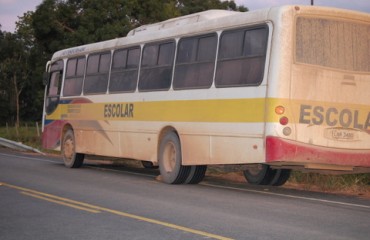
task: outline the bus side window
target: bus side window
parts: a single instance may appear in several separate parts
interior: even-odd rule
[[[175,44],[172,40],[171,42],[148,44],[144,46],[142,60],[139,82],[139,91],[162,90],[168,90],[171,85],[173,63],[175,48]]]
[[[212,34],[180,39],[178,47],[178,53],[175,67],[174,84],[174,89],[181,89],[208,88],[212,85],[217,43],[217,34]]]
[[[82,91],[82,85],[83,81],[85,64],[86,60],[85,57],[80,57],[78,58],[68,59],[67,64],[66,75],[64,83],[63,96],[77,96],[81,95]]]
[[[256,86],[262,83],[265,64],[266,52],[267,49],[268,27],[257,27],[255,28],[232,30],[223,32],[221,36],[219,49],[215,83],[216,87],[250,86]]]
[[[108,85],[108,78],[110,66],[111,56],[111,52],[101,53],[97,54],[89,55],[87,63],[86,75],[84,83],[84,94],[91,94],[106,93]]]
[[[138,47],[127,49],[122,49],[115,51],[113,57],[112,70],[110,79],[109,90],[111,93],[122,92],[131,92],[135,91],[137,84],[138,70],[140,58],[140,48]]]

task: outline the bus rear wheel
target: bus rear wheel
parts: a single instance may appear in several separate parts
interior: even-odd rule
[[[187,179],[190,173],[191,167],[182,165],[182,160],[181,147],[179,139],[175,132],[170,132],[165,135],[161,141],[159,149],[159,168],[162,179],[165,183],[172,184],[180,184],[184,183]]]
[[[262,164],[258,164],[252,168],[246,169],[248,170],[243,171],[244,176],[248,182],[249,183],[255,185],[267,185],[272,181],[274,176],[274,172],[272,170],[268,165]]]
[[[70,130],[67,130],[63,137],[62,142],[62,155],[64,163],[65,166],[69,168],[78,168],[82,166],[84,159],[84,154],[78,153],[76,153],[75,140],[74,134],[73,130],[69,129]]]
[[[271,166],[264,164],[258,164],[257,166],[243,171],[243,173],[248,183],[255,185],[265,185],[280,186],[284,184],[289,178],[290,176],[291,170],[287,169],[273,169],[269,167]]]
[[[289,178],[290,177],[291,171],[290,169],[277,169],[274,177],[270,183],[269,185],[276,186],[281,186],[285,184]]]
[[[188,177],[185,182],[185,183],[190,184],[197,184],[201,182],[204,179],[207,168],[207,166],[205,165],[201,165],[199,166],[191,166],[191,169]]]

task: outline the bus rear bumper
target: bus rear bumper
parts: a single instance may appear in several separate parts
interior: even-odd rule
[[[295,165],[324,165],[358,167],[370,168],[370,150],[360,150],[338,149],[319,146],[301,143],[295,141],[269,136],[266,139],[266,163],[272,164],[280,162],[284,162],[284,165],[290,164]]]

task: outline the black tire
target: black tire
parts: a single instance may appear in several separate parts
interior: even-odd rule
[[[158,169],[158,166],[155,166],[152,162],[148,161],[141,161],[143,167],[147,169]]]
[[[271,169],[268,165],[262,164],[258,164],[258,167],[256,168],[244,170],[243,173],[248,183],[255,185],[269,185],[275,176],[276,170]]]
[[[76,153],[75,139],[73,130],[70,129],[66,131],[67,132],[63,135],[62,144],[62,158],[63,156],[64,165],[69,168],[78,168],[82,166],[84,159],[84,154],[78,153]]]
[[[277,169],[274,177],[270,183],[269,185],[276,186],[281,186],[285,184],[289,178],[291,173],[291,170],[289,169]]]
[[[201,182],[204,179],[207,168],[207,166],[205,165],[201,165],[199,166],[191,166],[191,169],[188,177],[185,182],[185,183],[190,184],[197,184]]]
[[[159,168],[162,178],[163,182],[170,184],[180,184],[184,183],[187,179],[189,175],[191,168],[190,166],[182,166],[182,160],[181,147],[179,139],[175,132],[168,132],[161,141],[159,149]]]

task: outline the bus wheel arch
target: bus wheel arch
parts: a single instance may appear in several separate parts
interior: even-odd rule
[[[161,132],[158,143],[158,160],[159,168],[161,176],[163,182],[170,184],[180,184],[185,183],[190,173],[191,167],[182,165],[182,159],[181,144],[179,136],[177,132],[172,128],[166,128]]]
[[[160,144],[162,140],[168,132],[173,132],[180,138],[178,133],[176,129],[174,127],[170,126],[165,126],[167,127],[162,128],[159,134],[158,135],[158,142],[157,140],[158,152],[159,150]]]
[[[74,131],[72,125],[69,123],[67,123],[63,126],[62,131],[61,138],[62,140],[64,136],[68,130],[70,130]]]
[[[162,140],[165,136],[167,134],[170,132],[174,132],[178,137],[180,139],[179,135],[175,128],[172,126],[164,126],[160,131],[158,135],[157,142],[157,150],[156,154],[157,158],[156,157],[158,167],[159,165],[159,161],[160,145],[162,141]],[[181,144],[181,139],[180,142]]]
[[[67,124],[63,127],[63,129],[61,139],[61,152],[65,166],[69,168],[78,168],[82,166],[84,159],[84,154],[78,153],[76,151],[76,143],[75,138],[74,131],[71,125]]]

